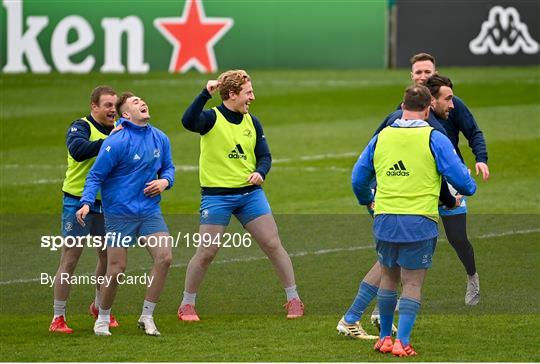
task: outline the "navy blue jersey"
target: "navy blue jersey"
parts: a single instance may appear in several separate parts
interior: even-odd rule
[[[442,120],[436,117],[431,110],[428,122],[432,127],[446,135],[452,143],[458,155],[462,161],[464,160],[458,146],[459,142],[459,133],[461,132],[468,141],[469,146],[475,156],[476,162],[487,163],[488,159],[487,149],[485,139],[472,114],[460,98],[454,95],[453,100],[454,107],[450,112],[447,120]],[[401,104],[397,106],[397,111],[389,115],[378,128],[375,134],[377,134],[385,127],[389,125],[396,119],[402,115],[395,113],[401,111]]]
[[[485,139],[472,114],[463,102],[463,101],[454,95],[453,100],[454,108],[450,112],[447,120],[442,122],[442,124],[446,131],[446,134],[454,146],[459,156],[463,159],[458,147],[459,141],[459,131],[463,134],[468,141],[469,146],[472,150],[477,162],[487,163],[488,159],[487,149]]]
[[[185,111],[182,118],[182,124],[186,129],[203,135],[209,132],[215,124],[216,120],[216,112],[212,109],[203,110],[206,103],[212,96],[205,87],[189,107]],[[256,170],[264,179],[270,170],[272,159],[269,147],[265,137],[261,123],[256,117],[250,114],[256,131],[256,143],[254,152],[256,159]],[[203,187],[202,190],[203,195],[228,194],[232,194],[245,193],[262,187],[255,185],[239,188]],[[229,110],[223,103],[217,107],[228,122],[235,124],[240,124],[243,118],[243,114]]]
[[[97,156],[104,139],[93,141],[89,140],[91,132],[90,127],[86,121],[79,119],[71,123],[66,135],[66,145],[70,154],[76,162],[80,162]],[[95,120],[90,114],[86,118],[103,134],[109,135],[113,128],[104,126],[95,121]]]

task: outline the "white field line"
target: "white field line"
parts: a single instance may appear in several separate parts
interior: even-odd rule
[[[347,152],[343,153],[333,153],[301,156],[297,158],[274,159],[272,163],[277,164],[287,163],[301,161],[310,161],[330,159],[336,159],[357,156],[358,152]],[[316,172],[324,170],[343,172],[349,172],[351,169],[329,166],[331,167],[286,167],[274,166],[273,170],[295,170],[307,172]],[[63,169],[67,167],[65,165],[31,164],[7,164],[0,167],[4,169],[42,169]],[[62,182],[64,180],[59,178],[49,179],[41,178],[37,180],[25,181],[21,181],[13,183],[8,183],[8,185],[31,185],[54,184]],[[197,172],[199,169],[198,165],[176,165],[175,167],[177,171],[188,172]]]
[[[302,251],[288,254],[291,257],[298,257],[329,254],[337,252],[352,251],[371,249],[375,248],[373,243],[369,245],[357,246],[338,248],[322,249],[314,251]],[[472,239],[485,239],[508,236],[515,235],[521,235],[540,232],[540,229],[526,229],[524,230],[511,230],[499,233],[490,233],[477,236]],[[213,261],[213,264],[227,264],[241,262],[249,262],[269,259],[265,256],[261,256],[257,257],[253,257],[233,258]],[[4,281],[0,281],[0,285],[8,285],[22,283],[40,282],[40,278],[30,278],[28,279],[20,279]],[[179,268],[186,267],[187,263],[180,263],[172,265],[171,268]],[[129,270],[125,272],[127,273],[144,270],[148,270],[148,267],[140,267],[139,269]],[[437,240],[440,242],[447,242],[447,240],[442,238]],[[88,273],[83,273],[80,275],[92,275],[93,271]]]
[[[283,167],[277,166],[272,168],[272,170],[277,171],[289,171],[312,172],[328,171],[337,172],[345,172],[349,173],[353,170],[349,168],[337,167],[333,166],[325,167]],[[55,184],[62,183],[65,179],[41,179],[23,182],[18,182],[7,184],[13,186],[36,185],[51,184]],[[198,172],[198,166],[176,166],[176,170],[179,170],[183,172]]]
[[[300,156],[295,158],[291,158],[273,159],[273,164],[277,164],[298,161],[310,161],[314,160],[335,159],[355,156],[359,156],[359,152],[344,152],[342,153],[332,153],[312,155],[308,155]],[[0,166],[1,168],[8,169],[18,169],[22,168],[33,169],[62,169],[66,168],[66,164],[59,164],[55,165],[49,164],[5,164]],[[176,168],[181,169],[192,169],[197,168],[198,170],[198,165],[176,165]]]
[[[283,163],[287,163],[297,161],[309,161],[329,159],[337,159],[342,158],[359,156],[360,152],[345,152],[343,153],[329,153],[325,154],[313,155],[301,156],[297,158],[291,158],[273,159],[272,163],[278,164]]]

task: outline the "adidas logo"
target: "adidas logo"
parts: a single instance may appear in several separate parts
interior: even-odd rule
[[[134,160],[139,160],[142,158],[136,153],[133,159]]]
[[[407,170],[402,160],[400,160],[391,167],[389,169],[386,173],[387,176],[409,176],[410,174]]]
[[[244,152],[243,149],[240,144],[237,144],[233,150],[228,154],[228,157],[231,159],[240,159],[247,160],[247,157]]]

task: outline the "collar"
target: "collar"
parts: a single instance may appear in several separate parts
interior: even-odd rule
[[[423,120],[412,120],[396,119],[392,125],[390,126],[395,127],[403,127],[407,128],[420,127],[425,127],[430,125],[425,121]]]
[[[86,117],[89,122],[94,125],[95,128],[97,128],[97,130],[104,134],[109,135],[112,130],[115,127],[108,127],[101,124],[96,121],[91,114],[88,114]]]
[[[228,121],[235,123],[239,123],[243,120],[244,114],[230,110],[223,103],[217,107],[219,110]]]
[[[135,124],[129,120],[122,117],[117,120],[116,125],[121,125],[124,127],[133,128],[131,129],[140,130],[145,130],[150,128],[151,127],[149,123],[143,126],[140,126]]]

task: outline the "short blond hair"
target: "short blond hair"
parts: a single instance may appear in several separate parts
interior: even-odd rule
[[[219,85],[218,87],[220,95],[223,101],[229,99],[229,94],[232,90],[235,94],[239,94],[243,85],[252,80],[245,70],[229,70],[222,73],[218,78]]]

